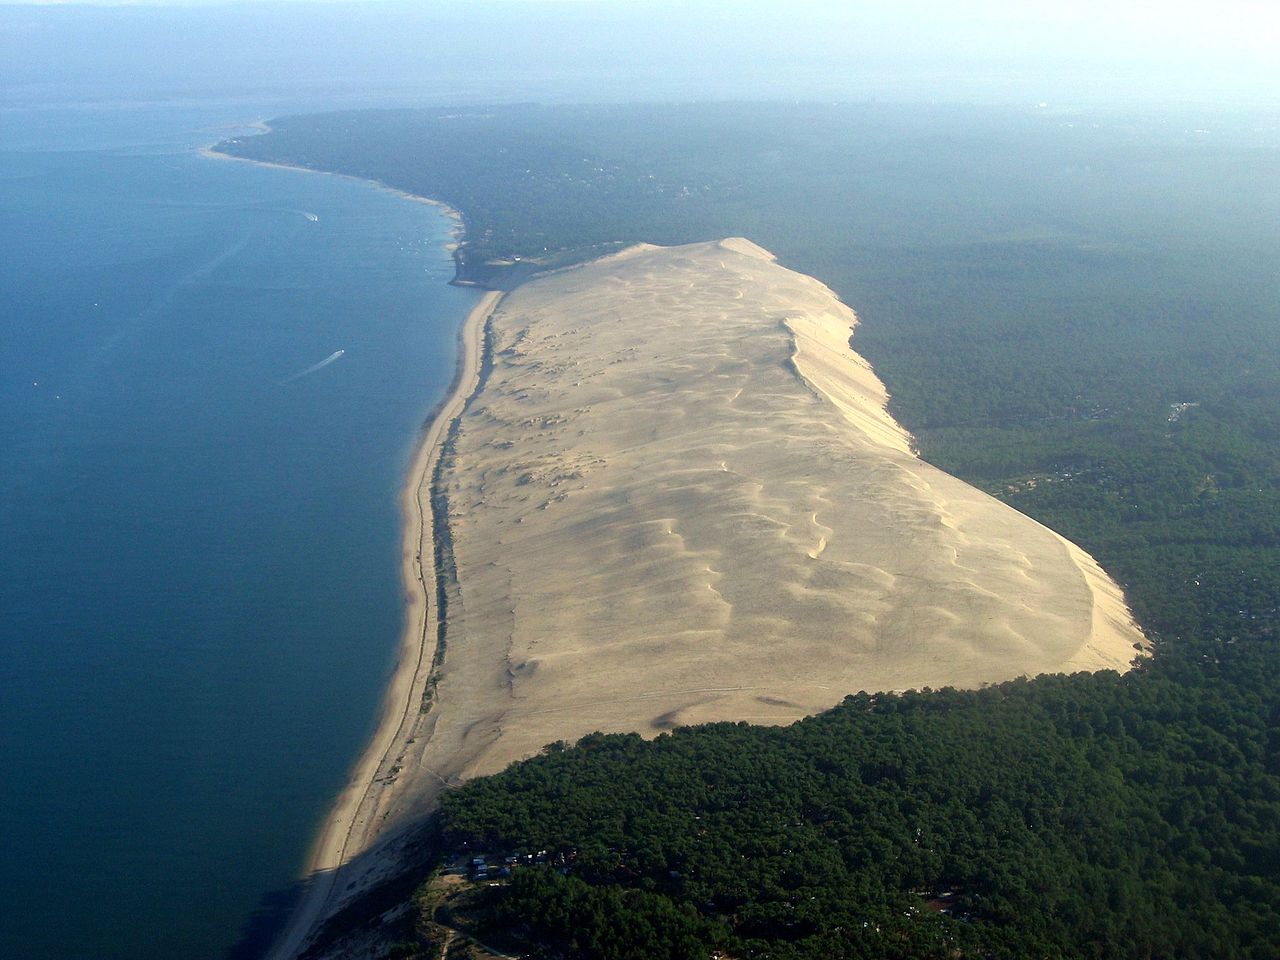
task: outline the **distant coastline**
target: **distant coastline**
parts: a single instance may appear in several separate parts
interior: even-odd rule
[[[203,157],[215,160],[228,160],[251,164],[262,167],[304,172],[347,180],[373,186],[403,199],[436,207],[451,220],[451,241],[446,247],[454,260],[454,278],[449,282],[456,286],[484,289],[483,285],[470,280],[461,279],[461,262],[458,251],[467,231],[465,216],[458,210],[440,199],[412,193],[390,185],[380,180],[314,168],[298,164],[291,164],[243,157],[218,149],[226,140],[201,146],[196,152]],[[264,121],[256,121],[249,125],[264,134],[271,132],[272,128]]]

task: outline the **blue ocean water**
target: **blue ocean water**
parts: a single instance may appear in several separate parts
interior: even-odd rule
[[[202,158],[194,148],[235,132],[236,109],[206,105],[6,112],[0,158],[0,699],[0,957],[150,960],[223,957],[264,895],[295,880],[317,826],[370,733],[394,658],[402,617],[397,497],[417,430],[452,378],[456,332],[476,294],[450,286],[449,223],[438,211],[355,181]],[[339,351],[342,356],[312,373],[296,375]]]

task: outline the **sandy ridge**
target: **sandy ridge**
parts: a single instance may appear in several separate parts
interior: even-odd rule
[[[792,359],[798,374],[839,411],[853,428],[887,447],[915,456],[914,441],[887,412],[888,395],[869,364],[851,349],[850,336],[859,321],[850,311],[851,323],[833,314],[784,321],[793,335],[794,349]],[[1135,642],[1142,644],[1141,633],[1126,604],[1122,590],[1086,551],[1051,529],[1026,516],[1027,523],[1044,531],[1063,547],[1087,588],[1092,603],[1088,631],[1079,649],[1059,665],[1060,672],[1090,671],[1113,669],[1124,673],[1134,661]],[[756,247],[757,254],[773,258],[768,252]]]

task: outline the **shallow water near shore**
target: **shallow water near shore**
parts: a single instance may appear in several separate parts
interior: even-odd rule
[[[7,849],[0,870],[0,955],[60,958],[222,957],[264,895],[295,880],[319,822],[372,729],[399,638],[402,612],[398,494],[418,429],[453,377],[457,328],[478,295],[451,286],[450,221],[438,210],[355,181],[202,158],[195,148],[233,132],[221,125],[258,115],[206,106],[189,110],[28,112],[0,152],[0,227],[8,252],[0,263],[0,301],[6,304],[0,353],[0,662],[0,831]]]

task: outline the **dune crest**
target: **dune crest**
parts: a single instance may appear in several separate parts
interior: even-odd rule
[[[762,247],[738,238],[673,248],[645,246],[530,282],[504,298],[489,320],[492,369],[464,413],[443,475],[458,587],[448,609],[447,648],[423,762],[435,783],[495,771],[547,744],[596,730],[656,733],[673,725],[718,720],[784,723],[829,708],[851,692],[982,684],[1044,672],[1128,668],[1142,639],[1116,586],[1087,554],[1038,523],[914,456],[909,435],[886,413],[886,389],[848,342],[857,317],[820,282],[781,267]]]

